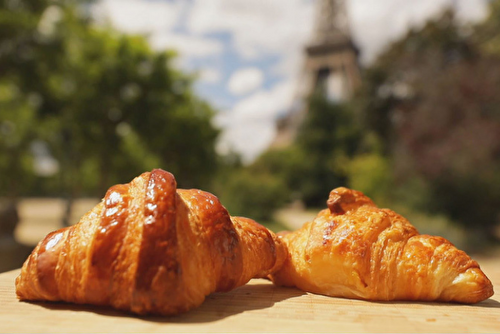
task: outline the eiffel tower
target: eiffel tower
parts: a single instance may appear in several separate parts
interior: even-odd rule
[[[296,137],[297,132],[307,113],[306,101],[309,96],[316,92],[320,92],[331,101],[342,102],[351,98],[355,90],[360,84],[361,80],[358,59],[359,51],[351,37],[346,7],[346,0],[317,0],[315,23],[312,39],[305,48],[305,56],[301,78],[292,110],[283,118],[277,122],[277,135],[271,147],[277,148],[289,146]]]

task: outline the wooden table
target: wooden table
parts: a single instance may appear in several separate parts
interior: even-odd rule
[[[18,301],[15,295],[14,281],[20,270],[16,270],[0,274],[0,332],[22,332],[79,333],[115,332],[119,333],[138,332],[146,333],[155,332],[415,332],[464,332],[500,332],[500,258],[479,260],[480,265],[494,284],[496,293],[492,298],[475,305],[397,302],[370,302],[328,297],[304,293],[296,289],[276,287],[266,280],[253,280],[247,285],[226,293],[211,294],[200,308],[176,317],[137,317],[105,308],[73,305],[62,303],[28,303]]]

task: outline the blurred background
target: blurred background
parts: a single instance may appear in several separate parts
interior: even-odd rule
[[[76,223],[81,215],[98,203],[112,184],[126,183],[143,172],[159,167],[175,174],[179,187],[204,189],[217,195],[231,214],[252,217],[275,231],[298,228],[324,207],[330,190],[341,185],[363,191],[381,207],[388,207],[407,217],[423,233],[444,236],[465,251],[498,255],[500,232],[500,0],[429,0],[413,2],[402,0],[250,0],[56,0],[0,0],[0,272],[19,267],[37,242],[54,229]]]

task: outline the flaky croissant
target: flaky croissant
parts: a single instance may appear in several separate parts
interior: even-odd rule
[[[371,200],[360,192],[344,188],[337,188],[331,192],[327,203],[329,209],[322,210],[312,222],[308,222],[299,230],[281,236],[287,245],[289,255],[282,268],[270,277],[275,284],[287,286],[295,286],[305,291],[331,296],[370,300],[412,300],[475,303],[493,296],[493,285],[481,270],[477,262],[442,237],[422,235],[403,217],[390,210],[377,208]]]
[[[176,314],[199,306],[208,294],[217,291],[227,291],[244,284],[254,277],[264,277],[280,267],[286,258],[286,249],[273,233],[250,219],[230,216],[214,195],[198,190],[187,190],[177,189],[173,174],[157,169],[141,175],[129,183],[111,187],[102,201],[84,216],[76,225],[53,232],[40,242],[24,264],[20,275],[16,280],[16,293],[21,300],[62,301],[84,304],[109,305],[117,309],[143,314],[149,313],[167,315]]]

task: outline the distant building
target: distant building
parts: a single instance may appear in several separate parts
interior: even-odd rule
[[[293,108],[288,114],[277,122],[277,135],[271,147],[285,147],[291,144],[295,138],[298,130],[307,113],[306,99],[315,92],[319,91],[332,101],[342,102],[351,98],[354,91],[360,84],[361,80],[358,59],[359,52],[351,37],[346,9],[346,0],[318,0],[317,3],[314,32],[311,40],[305,48],[305,60],[303,66],[302,75]]]

